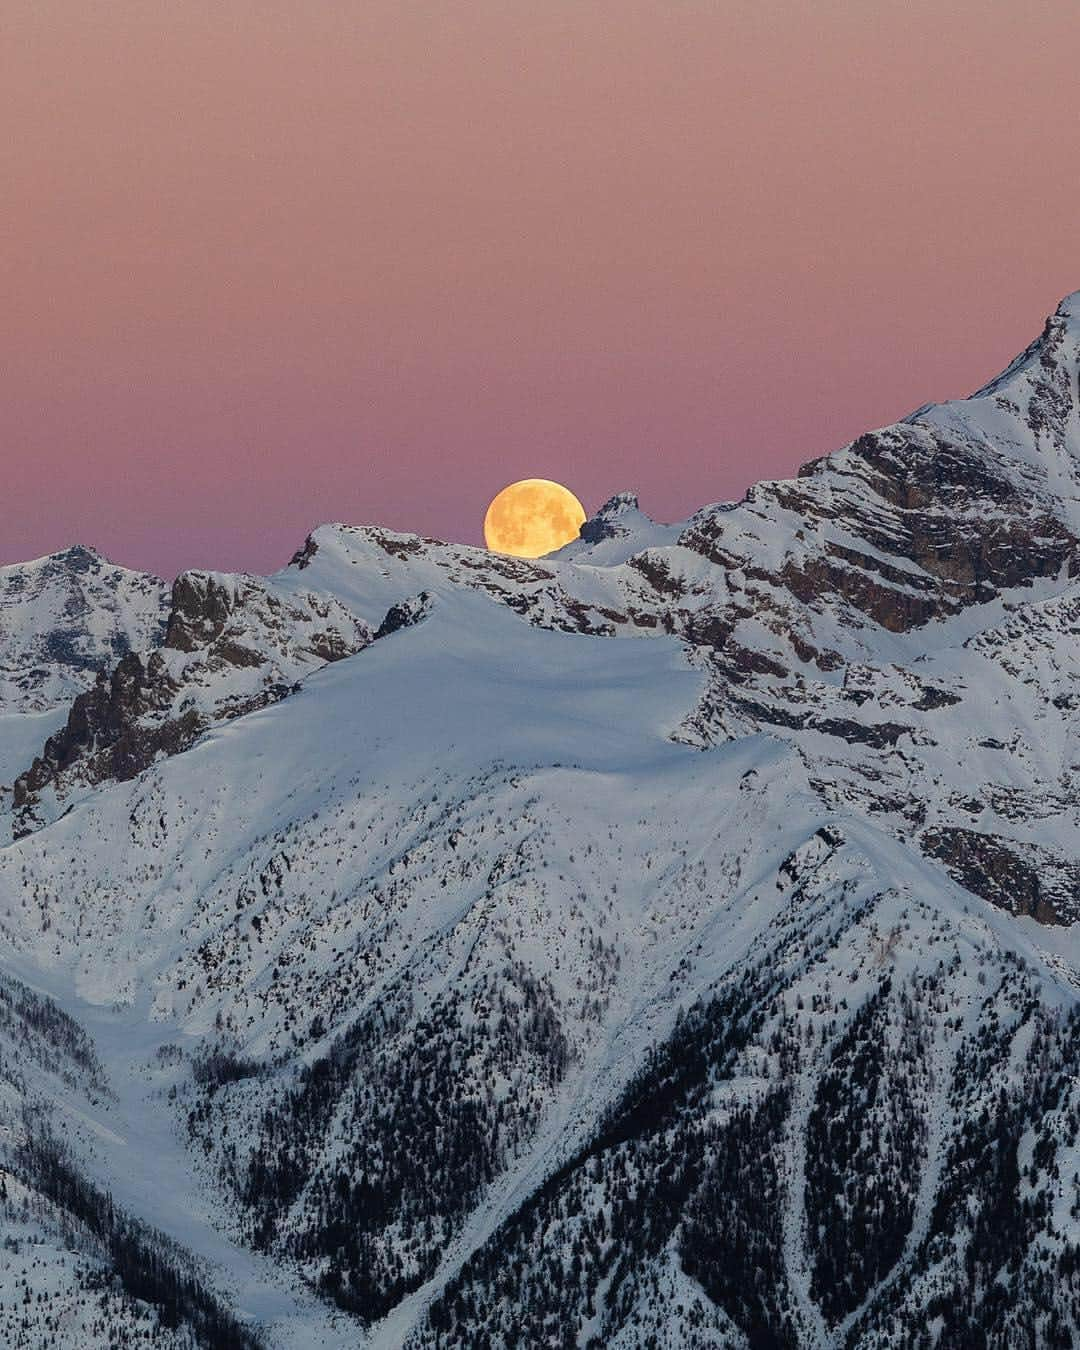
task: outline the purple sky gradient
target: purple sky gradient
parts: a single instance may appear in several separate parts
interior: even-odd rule
[[[1080,10],[1064,4],[910,0],[756,0],[480,0],[423,4],[410,0],[109,0],[6,0],[0,35],[0,306],[0,446],[4,459],[0,563],[88,542],[123,563],[171,574],[188,565],[265,571],[284,564],[312,525],[337,518],[479,542],[487,500],[509,480],[535,475],[564,481],[591,511],[616,490],[636,490],[651,515],[675,520],[931,401],[972,391],[1028,342],[1063,293],[1080,287],[1080,121],[1074,109]]]

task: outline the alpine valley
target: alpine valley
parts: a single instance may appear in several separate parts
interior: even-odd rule
[[[1080,292],[1003,374],[970,398],[931,407],[675,526],[652,523],[629,494],[613,497],[562,552],[531,562],[379,528],[323,525],[274,577],[185,572],[170,588],[80,548],[0,571],[0,1337],[5,1347],[315,1347],[867,1350],[1068,1350],[1080,1331]]]

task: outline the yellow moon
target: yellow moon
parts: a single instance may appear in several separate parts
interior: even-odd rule
[[[586,513],[576,496],[562,485],[549,480],[532,478],[514,482],[501,490],[488,507],[484,521],[484,536],[489,549],[516,557],[537,558],[560,548],[578,537],[580,525],[586,520]]]

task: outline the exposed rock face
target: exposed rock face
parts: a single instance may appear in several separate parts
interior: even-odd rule
[[[634,517],[640,516],[639,500],[635,494],[625,492],[614,495],[606,502],[593,517],[589,518],[580,528],[580,538],[590,544],[597,544],[606,539],[629,534],[633,532]]]
[[[797,518],[802,532],[823,534],[819,551],[792,551],[773,575],[805,606],[838,599],[891,632],[903,632],[958,612],[963,606],[989,602],[1005,589],[1028,586],[1036,579],[1075,573],[1076,533],[1051,502],[1042,502],[986,465],[986,450],[955,444],[920,427],[900,427],[862,437],[841,454],[805,466],[795,484],[757,485],[748,501],[779,525],[783,517]],[[696,518],[679,541],[721,567],[745,567],[754,563],[739,552],[738,520],[726,511]],[[849,477],[839,492],[838,472]]]
[[[289,564],[301,570],[309,566],[315,554],[318,550],[318,544],[313,534],[306,538],[304,545],[293,555]]]
[[[183,573],[174,584],[164,648],[188,654],[199,652],[209,672],[261,665],[266,651],[326,663],[355,653],[370,637],[370,630],[331,595],[308,592],[290,596],[279,595],[264,579],[197,572]]]
[[[75,787],[134,778],[158,758],[186,751],[208,727],[263,707],[288,694],[311,670],[357,652],[373,638],[370,629],[333,597],[309,592],[283,597],[262,579],[189,571],[175,581],[163,645],[146,653],[128,653],[110,674],[100,674],[93,688],[76,699],[65,727],[53,737],[14,786],[15,834],[23,834],[48,820],[59,801]],[[52,807],[41,800],[48,791]]]
[[[433,598],[426,592],[421,592],[419,595],[390,607],[375,635],[376,639],[382,638],[420,622],[429,614]]]
[[[926,831],[920,840],[924,853],[943,862],[953,878],[967,889],[1010,913],[1026,915],[1048,924],[1060,922],[1059,911],[1074,920],[1080,913],[1080,859],[1066,863],[1038,849],[1030,848],[1027,857],[998,838],[967,829],[939,828]]]
[[[139,725],[148,714],[168,712],[177,688],[166,676],[162,657],[155,651],[145,660],[136,653],[128,653],[109,675],[99,675],[95,688],[75,699],[65,727],[47,741],[43,754],[15,783],[14,804],[17,809],[26,808],[46,786],[80,762],[87,781],[93,784],[111,778],[124,782],[152,764],[159,747],[187,748],[200,726],[197,714],[189,714],[185,726],[175,719],[156,726]]]

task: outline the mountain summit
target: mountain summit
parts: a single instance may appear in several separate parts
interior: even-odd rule
[[[612,497],[561,552],[530,562],[376,527],[321,526],[274,577],[187,572],[166,588],[79,552],[0,571],[3,669],[0,1034],[7,1287],[31,1291],[0,1303],[3,1337],[50,1334],[55,1306],[89,1348],[151,1332],[155,1344],[290,1347],[773,1347],[789,1350],[1069,1346],[1080,1340],[1080,849],[1080,295],[1067,298],[1028,350],[974,396],[930,408],[673,526],[651,522],[630,493]]]

